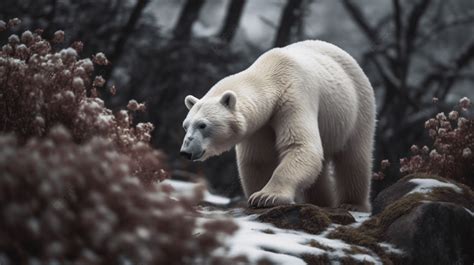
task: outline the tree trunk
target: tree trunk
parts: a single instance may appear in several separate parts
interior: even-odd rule
[[[187,41],[190,39],[192,32],[192,27],[195,21],[198,19],[200,10],[206,1],[202,0],[187,0],[180,14],[178,21],[175,26],[173,31],[174,39],[181,41]]]
[[[117,62],[120,58],[123,52],[126,43],[128,39],[132,33],[143,11],[149,2],[149,0],[137,0],[137,1],[126,24],[122,29],[118,38],[114,45],[112,52],[108,57],[108,60],[113,64],[109,66],[104,74],[104,78],[108,81],[112,74],[115,66],[117,66]]]
[[[289,43],[291,36],[291,32],[297,21],[300,14],[302,4],[304,0],[288,0],[286,5],[283,10],[277,32],[277,35],[274,42],[274,47],[281,47],[286,45]]]
[[[240,20],[246,1],[247,0],[231,0],[228,7],[226,16],[224,22],[224,24],[219,34],[219,38],[225,42],[230,43],[232,40],[238,28]]]

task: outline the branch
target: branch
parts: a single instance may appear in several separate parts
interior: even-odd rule
[[[117,66],[117,62],[121,56],[123,52],[126,43],[128,39],[132,33],[144,9],[150,1],[148,0],[137,0],[137,1],[125,26],[123,27],[117,40],[115,43],[113,51],[109,57],[109,61],[111,61],[112,65],[108,67],[104,75],[105,81],[109,79],[113,71],[115,66]]]
[[[398,59],[402,58],[402,30],[401,13],[401,9],[399,0],[394,0],[392,1],[394,13],[393,11],[393,17],[395,28],[395,43],[397,54]]]
[[[231,42],[237,30],[246,1],[247,0],[231,0],[228,7],[224,23],[222,28],[219,34],[219,38],[228,43]]]
[[[184,41],[188,41],[192,34],[192,27],[194,23],[199,17],[199,12],[206,0],[187,0],[184,5],[180,13],[179,18],[173,30],[173,33],[175,40]]]
[[[393,8],[393,18],[395,29],[395,47],[396,55],[395,59],[396,63],[393,66],[400,81],[400,87],[404,89],[406,82],[406,71],[407,61],[405,49],[407,48],[403,46],[402,33],[403,28],[401,19],[402,13],[399,0],[392,0]]]
[[[406,100],[410,106],[417,110],[419,109],[419,107],[415,101],[406,93],[406,91],[400,89],[400,84],[401,86],[400,80],[389,71],[391,70],[386,69],[382,63],[374,57],[373,56],[372,60],[376,67],[383,80],[385,81],[387,85],[385,87],[387,91],[387,93],[396,94],[397,94],[402,98]],[[387,102],[383,105],[385,106]]]
[[[349,14],[356,23],[361,29],[364,34],[372,43],[375,46],[379,45],[381,42],[380,38],[377,31],[372,27],[366,19],[361,9],[355,4],[350,0],[343,0],[343,4],[345,8]]]
[[[407,55],[412,51],[413,45],[418,29],[419,23],[421,19],[421,18],[428,8],[428,7],[431,2],[430,0],[422,0],[416,4],[410,13],[408,20],[408,23],[406,27],[407,29],[406,33],[405,38],[406,51]]]
[[[266,25],[273,29],[276,29],[277,27],[277,26],[274,22],[267,18],[262,15],[258,15],[259,19]]]
[[[445,98],[448,93],[457,80],[456,78],[460,70],[461,70],[471,62],[474,57],[474,40],[472,40],[457,56],[453,63],[453,68],[449,75],[445,78],[444,85],[438,88],[437,94],[440,93],[440,98]]]
[[[461,17],[455,17],[447,21],[439,22],[441,23],[436,24],[427,31],[422,37],[417,40],[416,46],[420,47],[424,45],[429,41],[444,31],[450,28],[463,25],[465,24],[474,23],[474,12],[470,12],[466,15]]]
[[[300,15],[301,7],[304,0],[287,0],[287,3],[284,8],[281,16],[276,36],[274,42],[274,47],[281,47],[287,45],[291,38],[292,29]]]

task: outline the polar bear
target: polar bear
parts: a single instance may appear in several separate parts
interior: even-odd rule
[[[194,161],[201,161],[236,147],[238,168],[243,190],[251,207],[267,207],[298,202],[330,207],[336,206],[355,211],[370,211],[369,198],[373,145],[376,117],[376,109],[373,89],[368,79],[356,61],[346,52],[334,45],[323,41],[312,40],[300,42],[281,48],[274,48],[260,56],[249,68],[219,81],[200,99],[190,95],[184,99],[189,112],[183,123],[186,133],[181,150],[182,155]]]

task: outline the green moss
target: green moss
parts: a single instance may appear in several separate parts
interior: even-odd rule
[[[338,227],[327,236],[336,239],[340,239],[348,243],[365,247],[373,251],[377,254],[384,264],[393,264],[393,261],[398,260],[400,257],[393,255],[387,254],[378,243],[382,241],[386,230],[392,223],[400,217],[412,211],[416,207],[422,203],[422,200],[426,200],[424,194],[418,193],[414,193],[405,196],[388,206],[384,211],[377,215],[372,217],[357,228],[347,227]]]
[[[324,245],[313,239],[308,242],[308,244],[309,246],[317,248],[328,251],[332,251],[335,249],[326,245]]]
[[[405,196],[391,204],[386,207],[384,211],[364,222],[358,229],[371,236],[378,240],[382,239],[387,228],[396,220],[402,216],[407,214],[413,210],[416,207],[422,203],[426,198],[424,194],[418,193],[414,193]]]
[[[341,265],[374,265],[372,264],[374,263],[363,260],[365,261],[359,261],[354,259],[350,257],[344,257],[339,260],[339,261]]]
[[[367,249],[352,245],[351,245],[349,250],[347,250],[343,251],[347,254],[351,255],[358,254],[365,254],[369,255],[373,254],[369,251]]]
[[[318,234],[328,227],[331,223],[331,219],[326,214],[323,209],[313,205],[303,204],[305,205],[295,205],[275,207],[265,212],[258,217],[258,220],[264,222],[271,223],[280,228],[298,230],[314,234]]]
[[[327,255],[317,255],[305,254],[300,257],[309,265],[324,265],[331,264],[330,260]]]
[[[452,192],[452,189],[446,188],[440,188],[435,189],[430,193],[435,196],[430,198],[430,200],[437,201],[446,201],[455,203],[460,204],[469,209],[474,211],[474,192],[467,185],[463,184],[451,179],[447,179],[436,175],[424,173],[415,173],[406,176],[399,181],[409,181],[410,179],[419,178],[435,179],[436,180],[447,183],[451,183],[461,188],[462,192],[461,193],[462,196],[458,196],[459,193]]]
[[[343,240],[343,241],[348,243],[366,247],[370,249],[376,248],[378,247],[376,238],[372,236],[365,234],[363,230],[357,228],[341,226],[337,228],[328,234],[328,238],[337,239]]]

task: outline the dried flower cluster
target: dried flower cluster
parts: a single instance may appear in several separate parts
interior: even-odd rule
[[[446,115],[445,113],[438,113],[435,117],[430,119],[425,122],[425,127],[430,137],[434,140],[432,149],[427,146],[419,147],[416,145],[410,146],[411,156],[400,159],[400,171],[403,175],[416,172],[427,172],[450,178],[474,187],[474,156],[472,153],[474,149],[474,119],[463,117],[462,113],[467,113],[471,106],[471,102],[469,98],[465,97],[459,101],[458,110],[453,110]],[[374,174],[374,179],[380,179],[384,177],[383,171],[387,168],[388,161],[384,160],[382,163],[380,172]]]
[[[0,54],[0,132],[14,132],[23,142],[33,136],[43,136],[52,127],[58,124],[65,126],[71,133],[75,142],[81,143],[89,139],[93,136],[100,136],[112,140],[118,147],[120,151],[134,157],[133,174],[148,182],[165,177],[164,170],[164,157],[161,152],[151,149],[149,145],[153,128],[152,123],[141,123],[136,126],[132,126],[132,116],[129,111],[123,110],[115,114],[104,106],[104,102],[98,96],[98,89],[104,86],[105,80],[100,76],[93,77],[94,63],[100,65],[107,65],[109,62],[103,53],[98,53],[92,58],[78,59],[78,53],[82,48],[82,44],[76,43],[70,48],[54,51],[51,43],[41,37],[41,31],[34,32],[26,31],[21,36],[11,35],[7,44],[3,45]],[[145,109],[144,105],[132,100],[128,107],[130,111],[140,111]],[[64,40],[64,31],[57,31],[54,35],[53,41],[57,43]],[[19,21],[11,20],[3,25],[16,25]]]
[[[236,225],[226,220],[200,221],[193,205],[203,197],[203,190],[199,189],[190,194],[174,194],[170,187],[151,182],[164,175],[162,154],[152,149],[149,144],[152,124],[143,122],[132,127],[132,116],[126,109],[113,114],[96,95],[97,89],[106,83],[101,76],[93,78],[94,64],[109,64],[104,54],[99,53],[92,59],[78,59],[78,51],[82,49],[82,44],[77,42],[70,48],[55,52],[51,43],[41,38],[39,31],[34,33],[27,31],[20,36],[12,35],[0,52],[0,173],[0,264],[231,264],[227,258],[211,255],[212,251],[220,246],[222,238],[236,230]],[[127,108],[132,111],[142,110],[145,106],[132,100]],[[20,23],[15,19],[6,23],[0,20],[0,31]],[[59,42],[64,39],[64,32],[57,31],[52,41]]]

